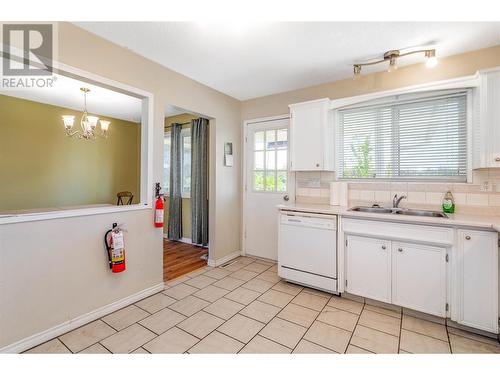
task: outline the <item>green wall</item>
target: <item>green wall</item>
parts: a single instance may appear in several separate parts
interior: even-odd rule
[[[191,238],[191,199],[187,198],[182,198],[182,217],[183,237],[187,238]],[[187,114],[182,114],[165,118],[165,131],[169,131],[169,129],[173,123],[180,123],[189,122],[193,119],[196,119],[200,117],[191,114],[185,113]],[[164,227],[164,233],[167,233],[168,228],[169,206],[168,208],[169,202],[168,196],[165,203],[165,208],[164,219],[166,224]],[[191,128],[191,124],[187,124],[182,126],[182,128]]]
[[[79,128],[80,112],[59,107],[7,96],[0,94],[0,211],[98,204],[115,204],[117,191],[131,191],[134,195],[134,204],[140,200],[140,124],[111,118],[101,117],[110,120],[111,124],[108,138],[89,141],[66,137],[60,115],[67,114],[76,115],[75,128]]]

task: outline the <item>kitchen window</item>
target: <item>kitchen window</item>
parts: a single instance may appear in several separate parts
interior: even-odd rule
[[[413,180],[450,180],[465,183],[467,175],[467,91],[462,92],[444,93],[410,99],[395,98],[389,102],[354,107],[338,110],[339,148],[339,178],[344,179],[390,179]]]
[[[182,160],[181,162],[182,168],[182,198],[190,198],[191,178],[191,135],[190,128],[181,129]],[[165,194],[168,194],[170,190],[170,166],[171,162],[170,157],[171,139],[171,135],[170,131],[166,131],[164,138],[164,177],[163,185]]]

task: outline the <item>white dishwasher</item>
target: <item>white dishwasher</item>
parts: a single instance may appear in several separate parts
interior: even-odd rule
[[[331,292],[337,292],[337,215],[320,214],[291,211],[281,211],[278,242],[278,275],[289,281]]]

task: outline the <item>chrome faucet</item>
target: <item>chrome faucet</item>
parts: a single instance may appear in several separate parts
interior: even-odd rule
[[[407,196],[403,195],[399,197],[398,196],[396,193],[393,198],[393,208],[398,208],[399,205],[401,201],[402,200],[407,198]]]

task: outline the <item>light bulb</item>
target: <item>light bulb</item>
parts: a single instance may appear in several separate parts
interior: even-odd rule
[[[94,116],[87,116],[87,119],[88,125],[91,130],[95,130],[98,121],[98,117]]]
[[[63,115],[62,117],[64,125],[67,130],[69,130],[73,127],[75,118],[75,116],[69,115]]]
[[[109,128],[110,124],[110,121],[102,120],[100,120],[101,129],[103,132],[107,132]]]
[[[359,65],[354,65],[353,68],[353,80],[355,80],[359,78],[361,74],[361,66]]]
[[[428,68],[432,68],[436,66],[438,62],[436,57],[434,56],[432,57],[428,57],[426,63],[426,67]]]
[[[436,66],[438,62],[436,57],[435,54],[435,50],[433,49],[434,50],[429,50],[425,51],[425,55],[427,59],[426,63],[426,67],[428,68],[432,68]]]
[[[395,57],[391,57],[390,59],[390,63],[388,69],[388,73],[393,72],[398,69],[397,62],[396,58]]]

